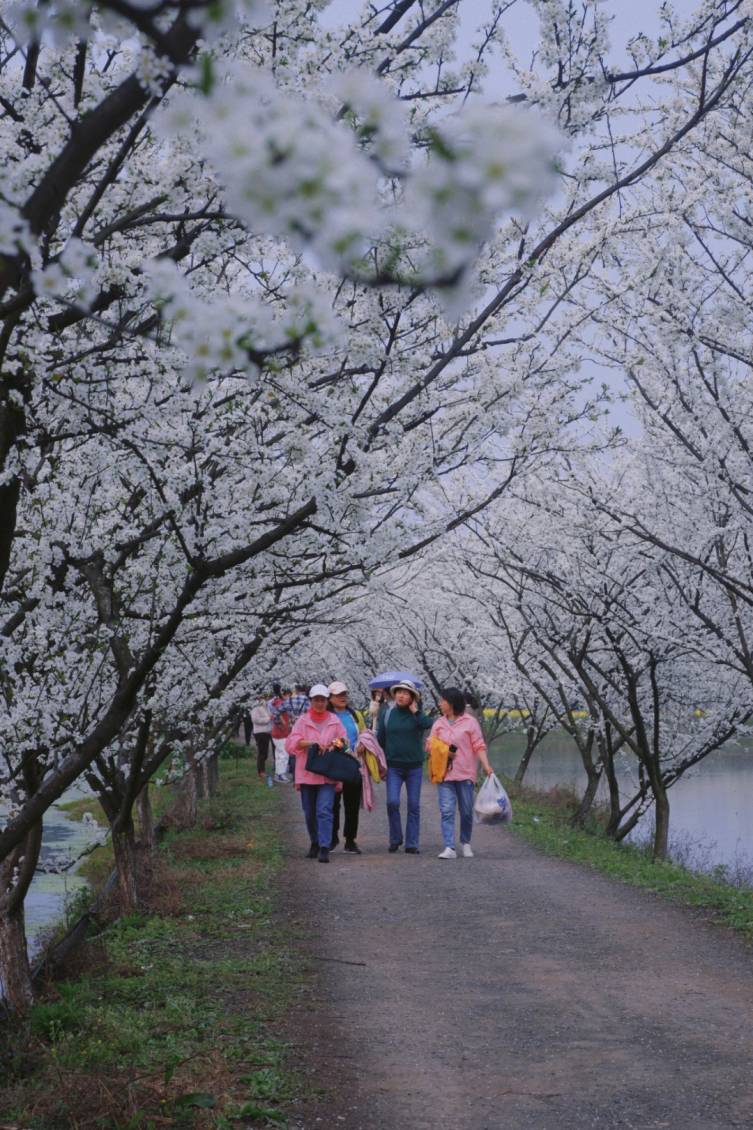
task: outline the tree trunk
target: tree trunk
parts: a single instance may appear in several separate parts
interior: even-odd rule
[[[527,741],[526,748],[517,770],[514,781],[518,784],[522,784],[526,772],[533,753],[536,747],[534,728],[529,728],[527,735]]]
[[[653,860],[664,859],[668,856],[668,845],[670,818],[670,808],[667,793],[663,786],[653,788],[655,807],[655,826],[653,850]]]
[[[41,848],[43,826],[41,821],[29,831],[24,839],[5,859],[0,866],[0,974],[6,1005],[10,1010],[22,1013],[34,1003],[34,997],[25,931],[24,901],[35,872]]]
[[[609,838],[614,838],[619,828],[622,813],[621,808],[619,785],[614,763],[614,754],[609,726],[607,726],[607,742],[600,742],[601,758],[607,780],[609,791],[610,812],[604,834]]]
[[[571,819],[572,826],[582,825],[591,809],[595,799],[601,777],[601,770],[597,769],[591,764],[590,768],[587,768],[588,778],[587,786],[578,809]]]
[[[20,1013],[24,1012],[35,1003],[26,941],[23,900],[11,913],[0,912],[0,966],[4,1001],[11,1011]]]
[[[211,795],[210,772],[208,760],[205,756],[198,765],[198,795],[199,799],[208,799]]]
[[[192,827],[196,824],[198,797],[198,769],[192,754],[189,761],[185,779],[183,814],[183,823],[185,827]]]
[[[137,802],[140,830],[140,841],[142,850],[152,851],[156,845],[152,809],[149,794],[149,787],[147,783],[138,794]]]
[[[121,906],[121,912],[125,914],[139,909],[140,904],[136,865],[135,839],[133,821],[129,818],[121,831],[113,832],[112,839],[118,878],[118,884]]]
[[[209,759],[210,775],[210,797],[214,794],[215,789],[219,783],[219,753],[215,752]]]

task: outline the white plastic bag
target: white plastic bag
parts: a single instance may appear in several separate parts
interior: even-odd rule
[[[512,808],[507,794],[496,775],[492,774],[484,781],[474,802],[474,822],[487,824],[506,823],[512,820]]]

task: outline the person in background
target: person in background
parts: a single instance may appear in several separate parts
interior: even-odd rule
[[[456,802],[460,815],[460,844],[463,857],[472,858],[471,839],[473,824],[473,802],[479,759],[488,777],[494,773],[488,762],[486,745],[477,719],[468,713],[463,692],[457,686],[440,690],[440,717],[433,724],[430,736],[436,736],[450,747],[448,767],[443,780],[437,784],[442,834],[445,846],[439,855],[439,859],[455,859],[457,855],[455,844],[455,820]]]
[[[285,743],[291,729],[289,713],[282,708],[282,704],[290,694],[290,690],[283,690],[276,683],[275,688],[275,696],[269,704],[269,710],[271,721],[271,736],[274,748],[275,764],[275,780],[280,783],[287,783],[289,779],[287,772],[289,765],[289,759]]]
[[[341,804],[344,810],[344,820],[343,829],[345,842],[343,850],[344,854],[362,854],[356,842],[362,796],[362,779],[357,782],[343,784],[342,793],[338,792],[335,796],[333,812],[333,829],[330,851],[335,851],[339,845],[340,812]],[[358,742],[358,733],[365,728],[362,715],[351,707],[348,702],[348,689],[344,683],[337,681],[329,684],[329,708],[338,717],[346,732],[350,748],[355,752]]]
[[[394,706],[380,715],[376,740],[384,751],[387,764],[387,805],[389,824],[389,852],[396,853],[403,842],[402,825],[400,811],[400,796],[402,785],[406,785],[407,803],[407,816],[405,836],[405,853],[419,855],[420,797],[423,773],[424,750],[422,736],[432,725],[432,720],[417,707],[418,690],[414,683],[406,680],[392,687]]]
[[[465,705],[465,713],[479,721],[480,713],[480,705],[479,701],[472,692],[466,690],[463,694]]]
[[[308,695],[308,687],[304,684],[295,684],[295,694],[287,694],[273,712],[273,721],[279,725],[281,720],[280,716],[285,712],[288,716],[291,727],[302,714],[309,710],[311,705]],[[295,755],[288,758],[288,772],[294,780],[295,777]]]
[[[257,747],[257,770],[260,777],[265,775],[267,758],[271,739],[271,720],[267,703],[263,694],[259,694],[255,705],[251,711],[251,720],[253,728],[253,732]]]
[[[295,694],[287,693],[280,703],[275,709],[274,714],[281,712],[287,712],[292,726],[300,715],[309,710],[311,705],[305,684],[295,684]]]
[[[251,738],[253,734],[253,725],[251,715],[251,711],[248,706],[244,706],[242,710],[242,721],[244,732],[245,743],[249,748],[251,744]]]
[[[367,711],[368,716],[367,725],[369,729],[376,731],[378,722],[378,717],[382,700],[382,693],[381,689],[371,690],[371,699],[368,706]]]
[[[379,705],[377,716],[377,730],[379,722],[384,715],[389,713],[394,706],[395,705],[391,690],[389,689],[383,689],[381,693],[381,701]]]
[[[299,717],[286,740],[287,753],[296,758],[295,773],[295,784],[301,795],[301,800],[311,845],[305,857],[329,863],[329,846],[332,836],[334,798],[337,783],[321,775],[310,772],[305,768],[310,745],[318,744],[322,750],[337,737],[347,741],[347,734],[338,717],[327,709],[329,695],[328,688],[320,683],[311,687],[310,696],[311,708]]]

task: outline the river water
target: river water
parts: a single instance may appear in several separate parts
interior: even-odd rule
[[[690,775],[677,782],[669,791],[671,838],[678,852],[690,862],[707,867],[721,863],[734,871],[753,864],[753,749],[731,744],[708,759]],[[534,754],[526,775],[525,784],[547,790],[559,784],[584,788],[586,779],[578,752],[570,738],[565,733],[553,733],[546,738]],[[523,749],[523,738],[519,733],[504,736],[492,745],[491,759],[494,766],[509,776],[514,776]],[[648,813],[638,836],[649,833],[653,825],[653,814]],[[629,766],[621,770],[626,779],[631,773]]]
[[[65,916],[67,906],[72,896],[86,881],[77,876],[74,871],[61,874],[36,873],[25,901],[25,921],[30,953],[33,957],[40,947],[40,936],[53,921]],[[42,847],[40,855],[40,864],[63,851],[75,859],[90,842],[92,836],[80,821],[73,820],[64,812],[53,806],[45,815]],[[73,791],[61,797],[61,802],[78,798],[81,794]],[[5,823],[5,814],[0,814],[0,827]]]

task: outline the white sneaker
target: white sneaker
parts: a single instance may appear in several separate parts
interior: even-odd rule
[[[453,859],[457,858],[457,854],[454,848],[449,847],[445,847],[445,849],[439,854],[438,858],[443,859]]]
[[[473,858],[474,854],[471,848],[470,844],[462,843],[461,848],[463,857],[468,858]]]

